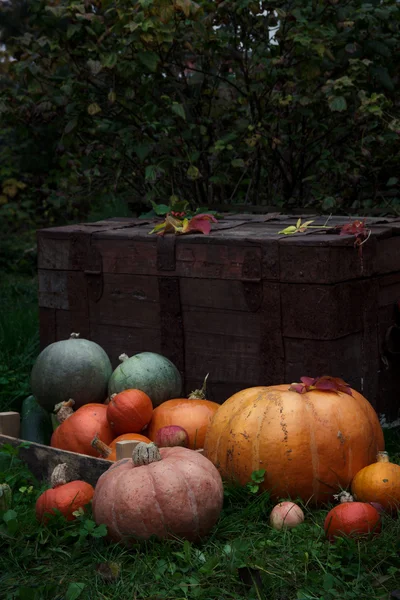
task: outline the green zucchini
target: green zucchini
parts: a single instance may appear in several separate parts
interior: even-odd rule
[[[50,416],[45,409],[38,404],[34,396],[31,395],[23,401],[21,409],[21,431],[20,435],[21,439],[42,444],[49,445],[52,433],[52,424]]]

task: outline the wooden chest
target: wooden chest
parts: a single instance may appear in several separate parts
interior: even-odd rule
[[[400,405],[400,324],[396,320],[396,307],[400,299],[400,221],[395,219],[366,219],[372,233],[360,252],[354,246],[354,235],[341,235],[319,231],[285,236],[277,232],[296,223],[298,216],[271,215],[227,215],[214,226],[210,235],[160,236],[148,235],[155,223],[148,220],[117,218],[94,223],[45,229],[38,232],[40,331],[42,347],[75,331],[103,346],[115,367],[122,352],[130,355],[143,351],[159,352],[170,358],[184,375],[186,393],[199,386],[205,375],[209,373],[209,397],[221,403],[235,392],[246,387],[297,381],[303,375],[315,376],[325,374],[340,376],[367,397],[381,414],[396,418]],[[330,220],[329,225],[348,223],[355,218],[337,217]],[[325,223],[325,218],[316,217],[313,225]]]

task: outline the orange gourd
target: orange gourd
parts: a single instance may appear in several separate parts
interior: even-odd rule
[[[220,514],[223,502],[223,487],[221,478],[215,466],[198,452],[180,447],[163,448],[159,449],[152,443],[148,444],[140,443],[134,448],[132,459],[126,458],[115,463],[98,479],[93,500],[93,516],[97,524],[106,524],[110,540],[131,544],[136,539],[148,539],[153,535],[159,538],[183,538],[192,541],[197,541],[209,534]]]
[[[377,456],[377,462],[363,468],[356,474],[352,482],[351,487],[352,493],[356,499],[362,502],[375,502],[381,505],[386,511],[396,511],[400,505],[400,465],[395,464],[390,462],[387,452],[379,452]]]
[[[196,390],[189,395],[189,398],[182,398],[167,400],[154,409],[152,418],[148,427],[145,433],[153,442],[156,439],[157,431],[166,426],[175,425],[182,427],[188,433],[189,439],[189,448],[194,449],[199,449],[203,448],[207,429],[214,415],[221,406],[216,403],[205,399],[205,389],[207,378],[206,376],[201,390]]]
[[[107,406],[103,404],[90,403],[83,406],[74,412],[69,408],[63,408],[58,411],[57,416],[62,422],[52,434],[50,445],[56,448],[93,456],[98,457],[99,453],[91,446],[91,442],[96,434],[107,444],[111,443],[115,436],[107,419]],[[61,411],[63,413],[61,418],[59,417]]]
[[[47,490],[39,496],[36,502],[35,510],[37,520],[46,523],[50,514],[56,509],[61,512],[68,522],[76,518],[73,513],[91,502],[94,492],[94,488],[86,482],[81,480],[67,481],[66,473],[68,469],[66,463],[56,466],[51,476],[51,482],[52,488]]]
[[[372,533],[379,533],[381,530],[381,521],[379,513],[374,507],[369,504],[360,502],[345,502],[334,507],[327,515],[324,524],[325,533],[328,539],[332,540],[336,537],[362,537]]]
[[[377,416],[372,406],[360,393],[349,389],[344,382],[335,389],[321,389],[313,385],[298,384],[248,388],[235,394],[219,407],[208,430],[205,442],[204,453],[219,469],[223,477],[244,484],[250,481],[252,472],[262,469],[267,470],[261,488],[269,491],[275,500],[284,497],[299,498],[317,505],[331,500],[334,494],[349,486],[355,474],[362,468],[374,461],[377,452],[384,448],[383,433]],[[314,381],[327,386],[331,378],[325,377]]]
[[[116,438],[108,445],[104,444],[96,435],[92,441],[92,445],[97,451],[100,455],[103,458],[110,461],[116,461],[116,446],[117,442],[126,441],[133,441],[149,443],[152,441],[145,436],[137,433],[130,433],[121,435]]]
[[[129,389],[112,395],[107,406],[107,418],[115,435],[121,435],[127,433],[138,433],[146,427],[152,418],[153,408],[152,402],[148,395],[142,391],[137,389]]]

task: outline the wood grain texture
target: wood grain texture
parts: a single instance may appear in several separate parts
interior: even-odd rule
[[[35,477],[41,481],[49,481],[53,470],[59,463],[67,463],[73,472],[77,474],[79,478],[95,486],[99,477],[110,467],[110,462],[103,459],[84,455],[54,448],[31,442],[25,442],[20,439],[0,434],[0,445],[9,444],[15,448],[24,442],[30,445],[26,448],[20,448],[19,452],[19,456],[26,464]]]
[[[20,415],[18,412],[11,411],[0,413],[0,434],[7,435],[13,437],[19,437],[20,433]]]

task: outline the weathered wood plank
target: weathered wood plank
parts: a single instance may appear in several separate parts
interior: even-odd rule
[[[18,437],[20,434],[20,415],[18,412],[11,411],[5,412],[0,413],[0,434],[7,435],[13,437]]]
[[[129,275],[105,273],[103,277],[103,294],[97,302],[89,301],[90,321],[96,323],[122,326],[151,328],[159,323],[160,315],[158,281],[156,277],[148,277],[140,275]]]
[[[56,313],[55,309],[39,307],[39,319],[40,341],[40,350],[45,349],[44,348],[57,340],[56,325]]]
[[[299,381],[301,376],[309,376],[313,377],[327,375],[337,376],[342,378],[356,389],[361,391],[362,382],[361,381],[363,364],[362,333],[355,333],[344,337],[332,340],[325,340],[284,338],[285,362],[285,372],[284,381],[288,383]]]
[[[67,271],[45,270],[39,269],[38,273],[39,285],[39,307],[76,311],[82,311],[87,310],[87,287],[85,277],[82,271]]]
[[[102,346],[106,351],[111,361],[114,368],[120,364],[118,358],[123,352],[129,356],[146,351],[161,353],[161,337],[160,330],[156,322],[152,328],[111,326],[106,324],[90,323],[90,339]]]
[[[297,284],[281,284],[282,326],[282,336],[307,339],[335,339],[362,330],[363,325],[362,308],[364,301],[364,293],[370,294],[374,292],[364,288],[361,282],[356,281],[333,285]]]
[[[210,335],[206,333],[193,335],[185,331],[185,367],[186,377],[190,380],[200,381],[207,373],[210,373],[210,381],[223,382],[253,382],[259,379],[259,352],[260,346],[259,341],[248,338],[243,338],[233,335]]]
[[[56,336],[58,340],[68,339],[71,333],[74,332],[79,333],[81,338],[90,339],[90,326],[88,314],[86,306],[84,311],[55,310],[56,322]]]
[[[30,470],[36,478],[42,481],[49,481],[53,470],[59,463],[67,463],[71,469],[78,477],[94,486],[97,482],[98,478],[110,467],[110,462],[102,459],[58,449],[31,442],[26,442],[20,439],[0,434],[0,445],[9,444],[15,448],[23,443],[29,443],[29,448],[20,448],[19,452],[19,456],[27,465]]]

